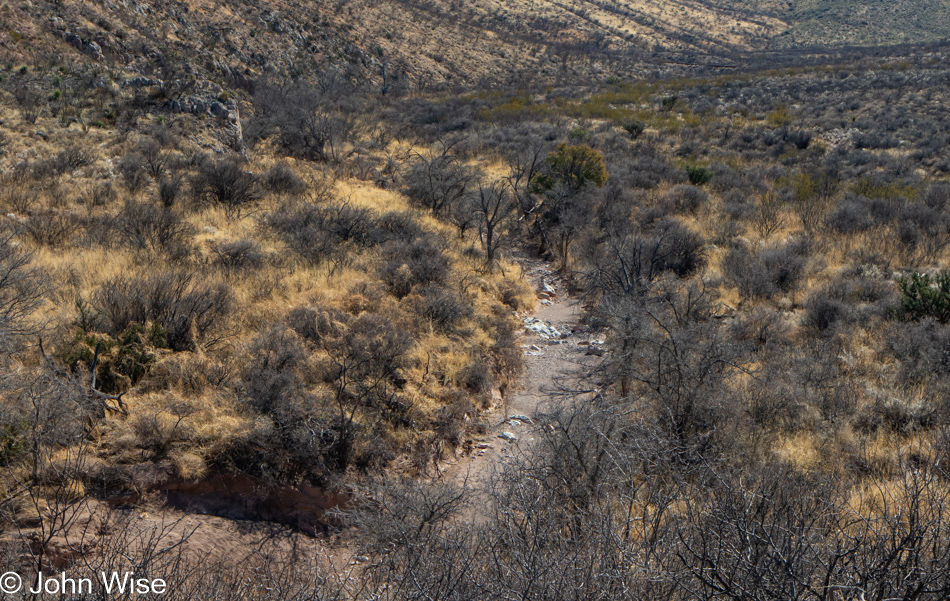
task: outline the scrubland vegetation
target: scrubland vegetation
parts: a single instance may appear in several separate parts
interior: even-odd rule
[[[950,592],[950,475],[950,197],[947,104],[948,55],[928,47],[816,66],[636,81],[590,75],[584,84],[416,92],[329,69],[301,78],[275,73],[214,84],[184,77],[140,78],[66,58],[7,65],[0,73],[0,330],[0,537],[6,569],[56,571],[127,567],[168,581],[172,597],[214,599],[938,599]],[[442,476],[442,464],[487,431],[489,416],[519,384],[523,369],[522,322],[537,300],[517,258],[545,257],[584,305],[583,328],[604,337],[602,361],[559,381],[535,419],[534,441],[504,465],[484,491]],[[188,547],[198,529],[185,519],[192,500],[245,525],[279,522],[259,544],[241,548],[241,564]],[[201,110],[181,103],[198,88],[205,94]]]

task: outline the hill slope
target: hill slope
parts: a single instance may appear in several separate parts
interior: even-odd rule
[[[945,39],[950,35],[950,4],[947,0],[895,1],[865,0],[801,0],[795,3],[788,16],[793,25],[790,30],[776,39],[776,45],[783,46],[820,45],[880,45],[902,43],[914,43]]]
[[[12,66],[82,61],[131,70],[144,76],[179,79],[193,74],[232,81],[239,86],[262,75],[297,77],[330,67],[387,86],[471,85],[477,83],[511,84],[529,80],[550,83],[574,76],[602,73],[629,73],[640,67],[668,62],[670,52],[692,56],[730,57],[756,51],[818,45],[867,44],[924,41],[942,38],[950,31],[948,0],[901,2],[809,0],[793,3],[764,0],[751,3],[728,0],[670,0],[658,3],[641,0],[479,0],[465,3],[451,0],[315,1],[274,0],[258,4],[243,0],[100,3],[86,0],[71,3],[45,2],[6,4],[0,11],[0,60]]]

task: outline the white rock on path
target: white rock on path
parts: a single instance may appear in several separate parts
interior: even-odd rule
[[[569,336],[569,333],[562,333],[549,322],[545,322],[536,318],[528,317],[522,321],[527,329],[542,338],[551,340],[563,338]]]

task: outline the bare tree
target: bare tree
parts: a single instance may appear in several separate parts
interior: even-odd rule
[[[32,319],[34,312],[41,306],[49,289],[49,282],[39,269],[31,265],[32,256],[19,248],[15,243],[15,234],[12,228],[0,224],[0,335],[6,344],[0,346],[4,347],[36,331],[37,325]],[[1,348],[7,351],[12,349]]]
[[[506,222],[510,218],[515,207],[515,203],[507,182],[499,179],[490,183],[481,182],[474,194],[474,206],[478,221],[480,238],[485,255],[487,268],[492,269],[496,260],[497,252],[505,242],[504,231]]]
[[[454,153],[454,148],[460,140],[449,142],[440,139],[436,150],[429,157],[417,153],[410,165],[406,178],[407,193],[414,202],[429,209],[432,213],[438,215],[451,212],[453,205],[463,199],[473,183],[477,174]]]
[[[48,567],[51,560],[50,554],[53,541],[63,537],[76,520],[82,509],[81,501],[85,494],[82,479],[89,457],[85,423],[87,409],[84,405],[86,397],[71,379],[63,377],[42,365],[35,373],[29,375],[16,387],[14,406],[5,408],[4,422],[8,429],[15,433],[22,429],[22,452],[3,452],[5,476],[14,486],[5,502],[12,504],[13,519],[19,539],[34,543],[26,546],[31,559],[31,569],[36,573]]]
[[[277,140],[288,152],[315,161],[340,161],[345,145],[361,131],[362,125],[358,117],[360,102],[353,88],[337,72],[330,72],[319,79],[316,87],[302,82],[285,86],[262,86],[255,94],[255,114],[246,133],[251,138],[276,134]]]
[[[30,124],[35,124],[42,111],[41,96],[26,84],[17,88],[14,92],[14,97],[23,119]]]

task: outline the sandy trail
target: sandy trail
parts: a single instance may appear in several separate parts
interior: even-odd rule
[[[584,311],[579,299],[569,296],[567,286],[549,263],[540,260],[523,258],[519,260],[528,280],[538,292],[539,302],[534,311],[523,319],[526,328],[521,342],[525,356],[525,369],[520,387],[509,393],[507,404],[496,407],[487,417],[490,425],[486,434],[473,439],[471,450],[459,454],[458,461],[442,469],[442,479],[462,483],[470,490],[483,492],[495,470],[500,468],[514,455],[524,451],[535,439],[535,415],[549,404],[558,402],[559,384],[567,384],[581,371],[588,369],[600,360],[596,353],[603,340],[580,324]]]

